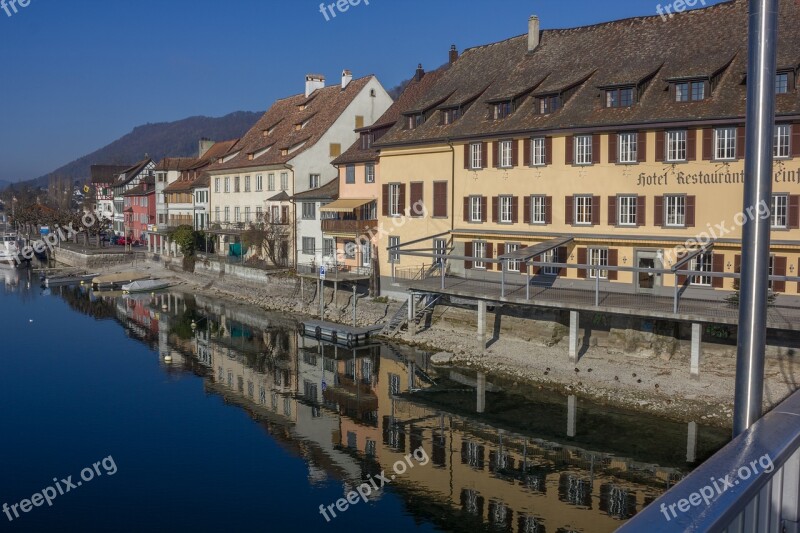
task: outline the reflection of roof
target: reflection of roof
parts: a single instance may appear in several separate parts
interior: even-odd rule
[[[293,198],[295,200],[330,199],[334,199],[338,197],[339,183],[339,179],[335,179],[320,187],[295,194]]]

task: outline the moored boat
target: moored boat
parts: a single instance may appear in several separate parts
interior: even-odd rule
[[[6,232],[0,232],[0,267],[4,267],[11,268],[16,267],[19,262],[19,255],[20,251],[17,237],[14,233]]]
[[[46,277],[44,282],[45,286],[50,287],[58,286],[79,284],[91,282],[96,277],[99,275],[98,273],[88,274],[75,273],[77,274],[58,276]]]
[[[160,280],[151,280],[147,280],[135,281],[122,286],[122,291],[129,293],[138,293],[156,291],[166,289],[171,285],[168,281]]]
[[[99,276],[92,279],[92,283],[99,288],[115,288],[137,281],[146,280],[150,279],[149,274],[133,271],[131,272],[124,272]]]

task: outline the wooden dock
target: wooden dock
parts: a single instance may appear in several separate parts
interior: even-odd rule
[[[306,320],[298,324],[298,330],[301,335],[342,345],[352,347],[367,341],[372,335],[379,332],[383,329],[383,325],[378,325],[360,328],[319,320]]]

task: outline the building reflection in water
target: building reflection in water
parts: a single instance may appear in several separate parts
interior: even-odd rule
[[[438,371],[430,366],[428,354],[379,343],[350,349],[299,336],[294,322],[284,315],[270,314],[201,297],[171,293],[137,298],[89,295],[84,288],[59,291],[66,299],[89,302],[101,314],[114,314],[130,335],[153,347],[168,373],[193,373],[203,377],[207,391],[248,412],[269,434],[307,462],[309,483],[316,484],[334,479],[342,483],[342,495],[422,446],[430,458],[430,464],[409,469],[391,485],[403,498],[410,513],[456,531],[490,530],[524,532],[612,531],[686,474],[686,465],[658,466],[650,462],[574,445],[573,439],[586,423],[575,396],[560,399],[553,429],[546,437],[512,427],[496,427],[485,418],[495,412],[494,398],[503,389],[481,372],[473,378],[456,371]],[[697,458],[698,427],[693,422],[677,447],[681,459],[685,448],[690,463]],[[546,406],[524,418],[547,418]],[[517,420],[524,428],[529,420]]]

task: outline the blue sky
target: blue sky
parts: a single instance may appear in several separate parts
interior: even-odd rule
[[[316,0],[32,0],[10,17],[0,10],[0,58],[2,87],[0,109],[0,181],[35,178],[107,144],[141,124],[175,120],[195,115],[220,116],[237,110],[264,111],[277,98],[303,91],[303,75],[319,71],[334,83],[346,67],[357,77],[373,72],[388,89],[411,76],[418,62],[430,70],[444,63],[451,43],[462,49],[526,33],[528,15],[538,14],[544,29],[577,26],[634,16],[655,15],[659,0],[560,0],[370,0],[326,21]]]

